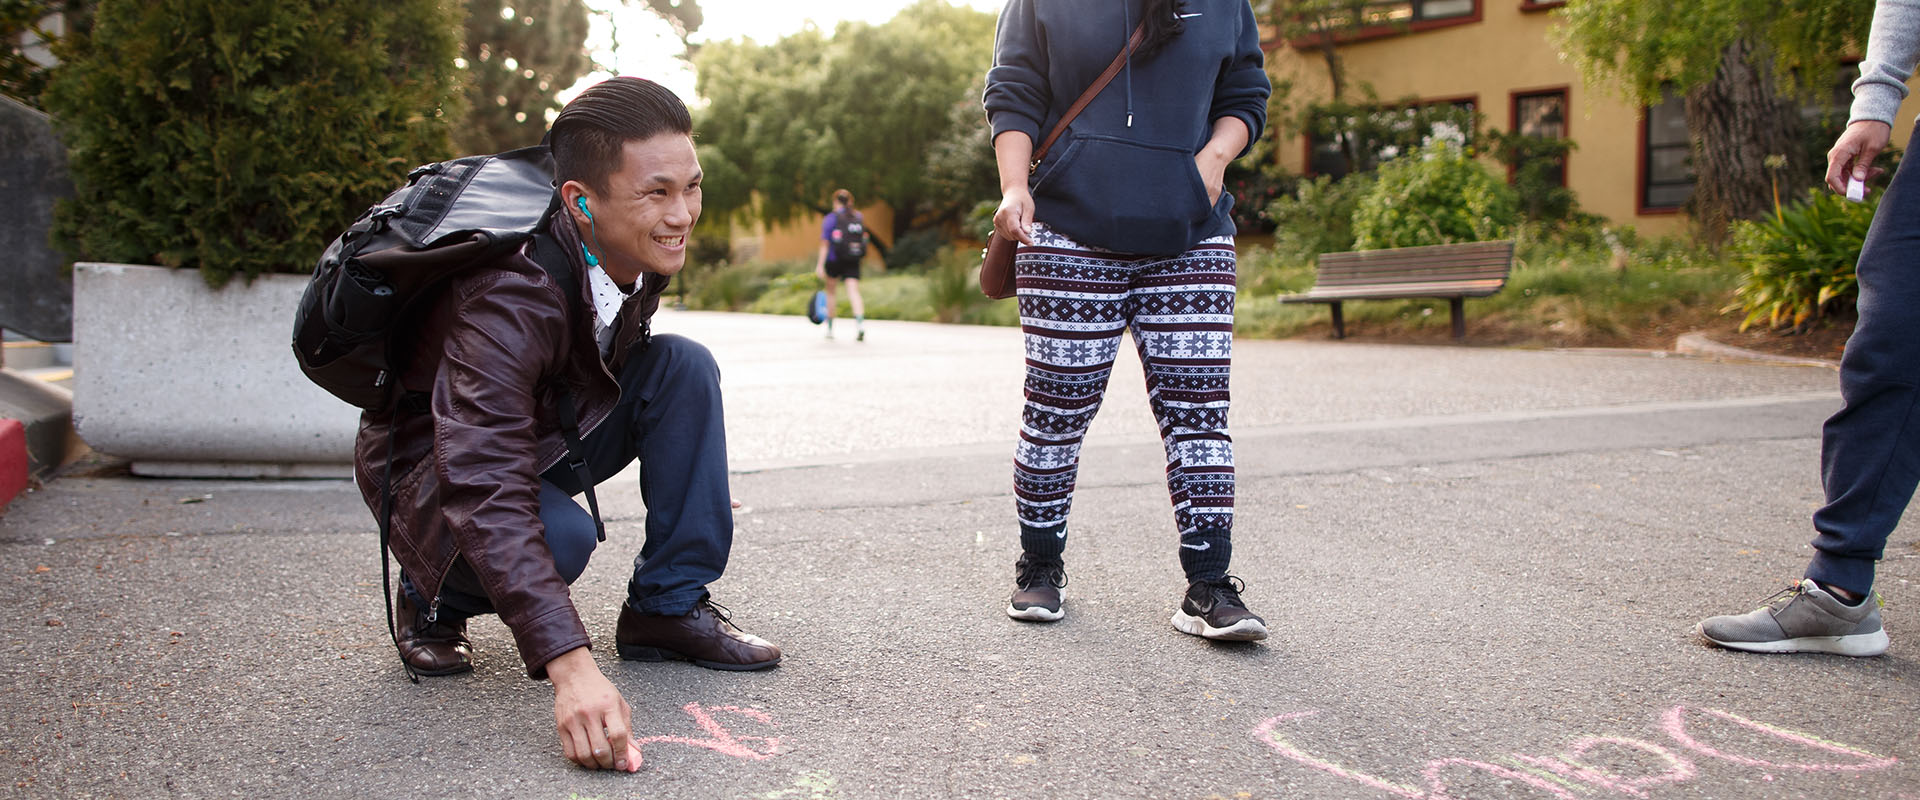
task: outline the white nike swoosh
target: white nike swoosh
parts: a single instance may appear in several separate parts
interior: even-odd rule
[[[1204,551],[1210,549],[1211,543],[1209,542],[1204,542],[1199,545],[1186,544],[1184,543],[1180,545],[1181,547],[1191,549],[1198,551]]]

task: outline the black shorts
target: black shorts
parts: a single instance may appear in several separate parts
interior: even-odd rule
[[[824,263],[824,270],[828,277],[836,279],[861,279],[861,262],[857,260],[847,261],[837,261],[830,258]]]

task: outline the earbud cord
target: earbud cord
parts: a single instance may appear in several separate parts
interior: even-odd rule
[[[597,225],[591,213],[585,206],[584,198],[580,198],[575,201],[581,206],[581,210],[586,214],[590,227],[590,234],[596,247],[600,247],[604,252],[604,248],[598,240],[597,235]],[[595,258],[584,242],[582,245],[583,253],[590,267],[599,266],[599,260]]]

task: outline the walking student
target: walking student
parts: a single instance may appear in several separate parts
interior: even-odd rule
[[[856,323],[856,341],[864,341],[864,306],[859,287],[861,261],[866,253],[867,235],[862,215],[852,208],[852,197],[849,191],[842,189],[834,193],[834,208],[823,220],[821,239],[815,274],[824,282],[827,299],[826,324],[826,338],[833,339],[833,318],[837,310],[837,290],[840,284],[845,284],[851,309]]]
[[[402,658],[416,674],[447,675],[473,668],[467,618],[493,612],[509,627],[529,678],[552,680],[556,726],[564,756],[586,768],[638,770],[629,705],[600,669],[570,585],[584,570],[597,545],[596,521],[571,498],[587,488],[568,458],[562,420],[577,417],[583,468],[597,484],[638,459],[646,529],[611,636],[620,659],[685,660],[719,670],[770,668],[782,659],[778,647],[737,629],[707,591],[727,566],[733,530],[718,367],[708,349],[684,337],[648,332],[662,290],[685,263],[687,239],[701,211],[701,178],[687,109],[669,90],[638,78],[614,78],[590,87],[560,111],[550,131],[560,211],[522,249],[459,273],[429,303],[408,338],[401,384],[408,396],[397,411],[364,414],[355,452],[355,477],[371,510],[382,515],[392,477],[391,547],[403,571],[393,619]],[[574,298],[541,265],[556,260],[576,277]]]
[[[1920,277],[1913,264],[1920,256],[1920,168],[1902,160],[1881,201],[1855,268],[1858,281],[1857,322],[1843,353],[1839,377],[1844,406],[1824,424],[1821,463],[1826,503],[1812,515],[1814,555],[1802,578],[1750,613],[1708,618],[1696,627],[1701,637],[1721,647],[1754,652],[1816,652],[1876,657],[1890,646],[1874,587],[1875,566],[1920,482]],[[1860,78],[1854,82],[1849,124],[1828,153],[1827,182],[1832,191],[1852,194],[1850,183],[1864,184],[1884,172],[1872,162],[1889,144],[1892,123],[1908,91],[1905,82],[1920,61],[1920,4],[1910,0],[1882,0],[1876,4]]]
[[[1130,333],[1144,368],[1149,399],[1166,451],[1177,550],[1188,584],[1171,621],[1181,632],[1221,640],[1258,640],[1268,636],[1267,624],[1242,601],[1243,582],[1229,574],[1234,498],[1234,458],[1227,423],[1236,269],[1232,196],[1223,190],[1223,173],[1262,132],[1270,90],[1254,16],[1246,0],[1009,0],[1002,10],[983,102],[991,126],[1003,197],[994,219],[997,234],[1019,241],[1013,266],[1026,350],[1025,407],[1015,456],[1014,486],[1023,553],[1016,562],[1016,589],[1005,611],[1016,620],[1051,621],[1063,618],[1064,552],[1082,439],[1099,407],[1124,334]],[[1115,61],[1120,71],[1072,121],[1039,164],[1028,164],[1034,152],[1087,88]]]

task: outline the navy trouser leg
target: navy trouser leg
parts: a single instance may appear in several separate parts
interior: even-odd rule
[[[603,483],[638,458],[642,496],[647,509],[645,537],[630,583],[628,604],[644,613],[674,615],[689,613],[706,594],[706,586],[723,574],[730,551],[733,525],[728,482],[723,411],[717,364],[706,347],[684,337],[665,334],[652,337],[650,347],[625,363],[618,378],[623,396],[611,415],[582,441],[593,480]],[[569,492],[579,494],[578,479],[561,463],[542,476]]]
[[[545,538],[561,577],[570,585],[582,574],[597,545],[597,533],[591,514],[572,500],[566,491],[543,479],[539,491],[539,514],[545,530]],[[495,612],[475,573],[464,560],[458,560],[448,574],[441,590],[441,607],[463,617]],[[403,572],[402,584],[420,609],[428,607]]]
[[[1920,391],[1915,390],[1920,378],[1920,167],[1902,163],[1879,207],[1857,266],[1859,291],[1857,324],[1846,345],[1839,371],[1844,408],[1828,420],[1823,431],[1822,474],[1828,503],[1814,514],[1816,553],[1805,575],[1818,581],[1863,594],[1872,588],[1875,564],[1920,482]]]

